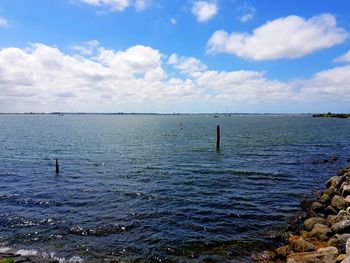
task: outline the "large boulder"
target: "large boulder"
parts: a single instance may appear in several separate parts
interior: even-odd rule
[[[331,230],[336,233],[344,233],[350,230],[350,220],[345,220],[334,224],[331,226]]]
[[[335,187],[331,186],[325,190],[324,193],[325,194],[329,195],[331,198],[336,192],[337,194],[337,189]]]
[[[289,255],[287,259],[287,263],[316,263],[333,263],[337,262],[335,260],[338,255],[338,251],[337,248],[333,247],[327,247],[325,248],[321,248],[316,251],[311,252],[307,252],[295,253]]]
[[[350,193],[350,184],[345,184],[342,189],[342,195],[344,196],[348,196]]]
[[[305,240],[301,237],[299,239],[293,240],[290,241],[290,246],[294,252],[305,252],[312,251],[316,250],[316,247],[311,243]]]
[[[344,176],[334,176],[330,178],[326,183],[326,187],[328,188],[332,186],[337,189],[338,189],[341,184],[346,180],[346,177]]]
[[[284,246],[277,248],[275,252],[276,252],[277,256],[278,257],[282,258],[286,258],[289,254],[293,253],[293,252],[290,246],[289,245],[285,245],[287,246]]]
[[[345,246],[345,251],[347,255],[350,255],[350,239],[347,239]]]
[[[310,235],[322,241],[327,241],[332,234],[332,233],[331,229],[325,225],[317,223],[316,223],[313,228],[311,232],[310,231]]]
[[[318,200],[319,202],[323,204],[328,205],[330,204],[331,200],[330,196],[327,194],[323,194]]]
[[[331,205],[334,207],[339,210],[346,209],[348,205],[348,204],[344,199],[344,198],[338,195],[336,195],[332,198]]]
[[[344,210],[340,210],[337,215],[329,217],[327,219],[330,224],[334,224],[345,220],[350,220],[350,213]]]
[[[340,253],[345,253],[346,249],[346,247],[345,245],[348,239],[350,239],[350,234],[336,234],[328,241],[328,245],[337,247]]]
[[[310,208],[317,213],[322,213],[324,210],[324,205],[321,203],[316,201],[312,203]]]
[[[305,230],[310,231],[311,231],[316,223],[323,224],[323,225],[327,225],[327,220],[323,219],[325,218],[318,217],[314,217],[312,218],[306,219],[304,222],[304,226]]]
[[[325,210],[325,215],[336,215],[338,212],[338,210],[332,206],[330,205],[326,207]]]
[[[275,260],[276,256],[276,252],[268,250],[252,255],[252,259],[256,262],[270,262]]]

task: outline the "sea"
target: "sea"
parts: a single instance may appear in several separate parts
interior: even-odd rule
[[[307,115],[185,115],[135,115],[43,114],[0,114],[0,251],[20,251],[25,254],[56,258],[63,262],[251,262],[251,254],[278,245],[278,234],[285,232],[301,210],[299,201],[314,197],[316,191],[324,189],[324,183],[340,169],[348,164],[350,156],[350,119],[317,118]],[[221,129],[221,148],[216,150],[216,134],[218,124]],[[59,162],[60,174],[55,173],[56,158]]]

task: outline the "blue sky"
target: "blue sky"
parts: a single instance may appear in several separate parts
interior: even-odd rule
[[[315,112],[350,112],[350,2],[346,0],[324,0],[312,1],[290,0],[246,0],[92,0],[38,0],[28,1],[0,1],[0,112],[46,111],[147,112]]]

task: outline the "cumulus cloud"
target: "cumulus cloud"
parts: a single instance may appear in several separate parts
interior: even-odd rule
[[[230,34],[223,30],[216,31],[211,37],[207,44],[207,51],[211,53],[226,53],[233,54],[239,57],[256,60],[274,60],[284,58],[292,59],[304,56],[321,49],[328,48],[345,41],[349,34],[344,29],[337,27],[335,17],[330,14],[322,14],[311,18],[307,20],[301,17],[295,15],[281,18],[271,21],[255,29],[252,34],[242,33],[232,33]]]
[[[183,73],[191,75],[194,75],[199,72],[203,72],[203,71],[207,70],[207,66],[199,60],[193,57],[180,57],[176,54],[174,53],[169,57],[168,62],[168,64],[172,65]]]
[[[96,46],[94,51],[82,52],[78,48],[74,54],[65,53],[56,47],[38,43],[24,48],[8,47],[0,50],[0,111],[58,111],[74,109],[78,111],[115,111],[129,109],[133,111],[137,105],[143,105],[142,110],[154,109],[155,105],[172,105],[176,103],[191,105],[195,102],[206,103],[228,103],[243,102],[248,103],[271,102],[326,101],[330,99],[350,100],[350,66],[338,67],[322,71],[307,79],[295,81],[280,81],[268,78],[264,72],[243,70],[237,71],[219,71],[210,69],[198,58],[180,56],[174,53],[164,62],[165,55],[158,50],[151,47],[140,45],[133,46],[123,50],[106,49],[94,41],[89,41]],[[180,71],[179,77],[174,72]]]
[[[217,3],[214,1],[196,1],[193,5],[192,9],[192,13],[196,18],[199,23],[207,22],[208,21],[214,17],[217,14],[218,10]]]
[[[9,27],[9,23],[8,23],[7,19],[6,19],[2,17],[0,17],[0,27],[4,28],[8,28]]]
[[[299,87],[303,87],[298,97],[303,100],[310,100],[333,99],[340,99],[350,100],[350,85],[349,87],[350,79],[350,66],[345,66],[341,67],[337,67],[330,69],[322,71],[316,74],[310,79],[298,84]]]
[[[112,11],[123,11],[128,7],[133,5],[136,10],[137,11],[141,11],[145,9],[149,6],[151,0],[77,0],[81,2],[89,5],[102,7],[110,9]]]
[[[28,103],[37,109],[48,110],[60,110],[68,105],[74,105],[74,109],[89,110],[94,105],[100,108],[106,107],[106,103],[115,108],[121,104],[156,102],[162,103],[174,101],[185,101],[197,97],[190,80],[173,79],[169,78],[162,67],[162,54],[157,50],[150,47],[139,45],[133,46],[125,50],[112,50],[99,47],[96,54],[82,56],[80,51],[76,54],[69,55],[54,47],[38,43],[23,49],[11,47],[0,50],[0,101],[11,101],[11,107],[24,103]],[[7,110],[1,107],[2,112]]]
[[[349,51],[342,55],[338,57],[333,61],[337,62],[350,62],[350,49]]]

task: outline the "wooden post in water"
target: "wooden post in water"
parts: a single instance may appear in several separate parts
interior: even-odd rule
[[[220,125],[217,125],[217,134],[216,149],[219,150],[220,148]]]
[[[60,172],[59,167],[59,162],[57,158],[56,159],[56,170],[55,171],[57,176]]]

